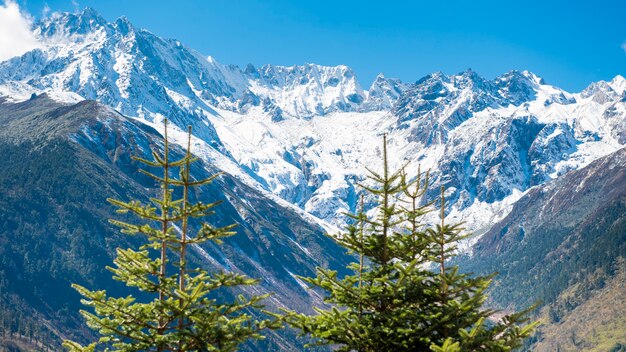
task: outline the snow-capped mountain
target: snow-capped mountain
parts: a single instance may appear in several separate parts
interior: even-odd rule
[[[365,179],[365,166],[376,169],[379,163],[382,135],[388,135],[390,153],[396,166],[411,162],[410,168],[430,168],[435,182],[446,185],[450,200],[448,212],[453,216],[467,221],[470,229],[478,230],[506,214],[513,204],[525,191],[618,149],[626,143],[626,82],[621,75],[609,82],[593,83],[581,93],[569,93],[548,84],[533,73],[513,71],[489,80],[470,70],[454,75],[433,73],[411,84],[379,75],[367,91],[361,87],[354,72],[346,66],[329,67],[311,64],[288,67],[266,65],[259,68],[225,65],[199,54],[176,40],[163,39],[145,30],[136,28],[124,17],[109,24],[92,9],[75,14],[55,14],[36,23],[34,30],[41,40],[42,47],[0,64],[0,93],[14,100],[27,99],[33,93],[48,91],[60,97],[72,92],[85,99],[93,99],[149,124],[158,124],[165,116],[182,129],[191,124],[204,156],[253,187],[298,207],[314,217],[337,225],[343,222],[342,212],[354,210],[359,190],[357,184]]]
[[[352,69],[342,65],[334,67],[327,67],[311,64],[301,66],[283,67],[279,66],[267,65],[255,70],[250,64],[244,72],[250,80],[250,89],[254,94],[266,98],[290,115],[300,117],[311,117],[337,111],[355,111],[365,99],[365,93],[360,86]]]
[[[391,110],[394,106],[396,102],[411,86],[397,79],[391,78],[386,78],[382,72],[375,79],[367,92],[367,98],[361,105],[361,109],[358,111],[370,111]]]

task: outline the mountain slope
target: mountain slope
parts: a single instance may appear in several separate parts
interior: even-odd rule
[[[532,189],[515,204],[511,213],[489,230],[475,245],[473,256],[463,261],[464,270],[481,273],[499,271],[490,294],[494,303],[502,307],[518,309],[530,305],[537,300],[541,301],[544,307],[542,311],[547,325],[544,329],[546,336],[545,342],[539,335],[536,350],[554,350],[558,344],[579,350],[585,350],[601,343],[624,343],[623,336],[614,335],[613,340],[605,341],[593,340],[590,328],[595,329],[595,334],[603,334],[608,326],[625,326],[626,307],[621,300],[611,305],[611,315],[590,307],[606,307],[606,302],[599,301],[609,297],[620,297],[624,282],[624,261],[626,257],[626,147],[614,153],[599,159],[582,169],[571,172],[543,186]],[[574,344],[567,339],[575,335]]]
[[[525,98],[530,100],[516,107],[507,98],[519,83],[510,78],[507,85],[478,78],[473,72],[451,77],[439,75],[439,82],[455,82],[456,86],[437,95],[429,93],[438,84],[426,79],[404,93],[394,111],[352,112],[338,112],[306,119],[287,119],[272,121],[260,111],[251,111],[246,115],[219,110],[219,114],[209,117],[225,147],[236,161],[263,183],[263,187],[323,219],[336,223],[342,212],[356,209],[356,184],[365,180],[363,165],[374,165],[380,154],[380,141],[384,132],[388,135],[390,153],[396,166],[411,161],[410,167],[430,168],[434,180],[445,185],[449,193],[451,216],[467,221],[471,230],[476,230],[505,215],[514,201],[530,187],[541,184],[588,163],[623,146],[619,136],[625,128],[626,106],[621,100],[611,100],[599,105],[590,97],[584,98],[566,93],[520,74],[509,74],[536,90]],[[568,96],[564,103],[557,102],[544,105],[547,100],[557,100],[561,95]],[[490,87],[491,95],[482,92],[483,87]],[[406,98],[415,103],[402,106]],[[475,87],[470,78],[480,82]]]
[[[160,38],[146,30],[136,28],[124,17],[109,24],[91,8],[78,13],[57,13],[38,22],[34,29],[41,42],[41,48],[0,64],[0,94],[15,100],[27,99],[33,92],[74,92],[83,98],[96,100],[130,116],[157,124],[166,116],[182,130],[192,124],[195,136],[222,155],[212,158],[231,165],[231,173],[250,186],[264,192],[269,192],[327,222],[342,225],[342,212],[355,209],[359,183],[366,178],[361,164],[372,165],[378,157],[381,135],[386,132],[390,141],[391,155],[397,165],[410,161],[431,169],[434,180],[447,186],[450,216],[465,221],[472,230],[483,232],[492,221],[502,218],[523,192],[623,147],[626,142],[625,79],[620,76],[609,82],[596,82],[581,93],[572,94],[550,85],[533,73],[513,71],[492,79],[487,79],[470,70],[454,75],[433,73],[411,84],[379,75],[367,91],[361,87],[354,72],[347,66],[330,67],[311,64],[287,67],[270,65],[242,68],[222,64],[210,57],[203,56],[176,40]]]
[[[138,172],[136,163],[129,158],[133,155],[148,157],[150,149],[162,146],[160,134],[154,129],[93,101],[83,101],[73,105],[60,104],[45,96],[40,96],[21,103],[0,103],[0,122],[4,127],[0,132],[1,161],[5,168],[0,175],[1,208],[0,239],[0,262],[3,314],[8,320],[21,319],[21,327],[4,325],[3,329],[38,331],[40,337],[56,346],[62,337],[85,338],[91,336],[78,316],[79,297],[69,286],[72,281],[91,288],[105,288],[119,295],[128,293],[127,289],[114,282],[104,267],[110,264],[116,247],[133,245],[136,241],[121,234],[107,222],[107,218],[118,217],[106,201],[107,197],[145,200],[159,191],[152,181]],[[349,259],[324,232],[319,226],[304,219],[297,212],[276,203],[229,175],[225,175],[213,184],[194,193],[192,197],[203,202],[224,201],[213,220],[218,225],[238,223],[237,235],[227,239],[222,246],[210,245],[193,248],[192,261],[211,270],[234,270],[262,280],[247,293],[277,292],[265,303],[272,309],[283,307],[310,312],[312,306],[321,304],[320,296],[306,290],[294,275],[313,275],[316,266],[343,268]],[[269,340],[253,348],[293,350],[305,341],[295,339],[293,332],[286,331],[280,335],[272,334]],[[192,172],[197,178],[205,177],[219,171],[213,164],[201,163]]]
[[[387,133],[392,164],[431,170],[432,183],[446,185],[449,218],[466,221],[467,228],[483,235],[467,268],[480,272],[502,271],[493,292],[494,302],[504,307],[529,305],[536,297],[544,300],[551,319],[575,321],[576,307],[593,307],[594,297],[617,296],[598,290],[600,286],[614,287],[617,276],[614,261],[623,254],[623,150],[597,163],[593,162],[626,146],[626,80],[622,77],[593,83],[581,93],[569,93],[526,71],[512,71],[490,80],[470,70],[452,75],[436,72],[409,84],[380,74],[366,91],[350,67],[314,65],[244,67],[222,64],[189,48],[177,40],[161,38],[121,17],[110,24],[91,8],[77,13],[56,13],[38,22],[33,29],[41,42],[40,48],[0,64],[0,160],[5,166],[0,174],[0,228],[3,307],[2,325],[26,335],[35,326],[43,336],[87,336],[76,317],[78,298],[68,286],[73,280],[89,287],[98,284],[122,292],[101,268],[110,262],[114,247],[130,245],[103,220],[112,215],[104,197],[142,198],[157,191],[151,182],[138,173],[129,155],[145,155],[151,147],[158,147],[162,119],[172,120],[171,141],[182,145],[187,125],[194,126],[193,151],[204,162],[193,171],[201,177],[222,170],[229,173],[212,187],[196,194],[199,199],[226,201],[219,214],[224,221],[241,223],[239,234],[222,247],[207,246],[194,251],[195,261],[208,267],[236,269],[263,280],[259,292],[278,291],[269,305],[289,304],[294,309],[309,309],[321,299],[303,289],[294,274],[310,275],[317,264],[341,269],[348,258],[322,232],[344,223],[343,211],[356,211],[360,183],[365,182],[365,166],[377,167],[382,136]],[[298,347],[283,336],[272,336],[269,345],[288,350]],[[29,316],[29,325],[17,326],[18,314]],[[437,197],[435,186],[428,199]]]

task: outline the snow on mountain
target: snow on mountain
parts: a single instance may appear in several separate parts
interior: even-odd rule
[[[548,85],[532,73],[512,72],[490,81],[466,72],[451,78],[437,73],[421,80],[400,99],[395,111],[359,112],[338,112],[306,119],[288,119],[270,123],[261,111],[243,115],[231,112],[223,112],[210,118],[224,144],[238,162],[248,169],[274,193],[318,217],[340,224],[342,212],[355,210],[358,189],[355,185],[365,179],[364,165],[377,169],[379,165],[381,135],[387,132],[389,139],[389,150],[397,166],[409,161],[431,169],[434,181],[446,185],[451,206],[449,211],[454,218],[467,221],[469,229],[480,230],[504,216],[514,203],[526,190],[572,170],[580,168],[599,157],[615,150],[625,144],[612,136],[624,130],[624,103],[615,100],[603,105]],[[399,106],[404,101],[411,101],[413,107]],[[432,108],[423,111],[424,105]]]
[[[404,83],[397,79],[385,77],[381,72],[375,79],[367,92],[367,97],[361,106],[360,111],[370,111],[391,110],[400,98],[410,87],[410,85]]]
[[[390,128],[391,120],[388,112],[355,113],[336,113],[304,119],[287,119],[277,122],[269,122],[260,114],[241,115],[226,111],[221,111],[219,116],[212,117],[211,120],[224,144],[238,162],[264,184],[267,189],[316,216],[338,224],[344,220],[340,212],[354,209],[357,191],[356,182],[362,180],[364,165],[377,166],[378,154],[382,133]]]
[[[362,89],[352,69],[342,65],[333,67],[310,64],[289,67],[266,65],[259,68],[249,65],[243,69],[205,57],[175,40],[159,38],[148,31],[136,28],[124,17],[109,24],[92,9],[74,14],[55,14],[38,22],[35,31],[44,45],[19,57],[0,63],[0,94],[11,99],[25,99],[33,93],[50,92],[73,92],[83,98],[96,100],[155,126],[166,116],[182,130],[192,124],[195,136],[205,145],[204,158],[210,158],[251,186],[272,194],[317,218],[339,225],[343,223],[342,212],[355,210],[359,189],[357,184],[365,180],[365,166],[376,169],[379,165],[382,135],[388,134],[390,156],[397,167],[411,161],[410,168],[416,169],[418,163],[432,170],[433,181],[447,186],[450,216],[467,221],[470,229],[482,231],[493,221],[503,217],[519,197],[530,188],[586,165],[595,159],[618,149],[626,143],[626,80],[619,75],[609,82],[596,82],[580,93],[572,94],[547,84],[539,77],[527,71],[512,71],[489,81],[471,70],[454,75],[433,72],[411,85],[379,74],[368,90]]]
[[[619,75],[617,75],[609,84],[613,90],[619,94],[623,95],[626,91],[626,80],[623,76]]]
[[[343,65],[332,67],[328,67],[312,64],[301,66],[285,67],[281,66],[265,65],[257,70],[250,65],[246,68],[245,73],[250,80],[250,90],[259,96],[270,99],[273,103],[292,116],[303,117],[308,117],[325,114],[336,111],[355,111],[365,98],[365,94],[356,79],[354,72],[348,67]]]
[[[207,102],[215,105],[232,103],[235,97],[244,90],[243,81],[237,71],[208,60],[175,40],[164,40],[147,31],[134,28],[127,19],[121,18],[109,24],[92,9],[87,9],[77,14],[56,14],[39,22],[35,30],[45,45],[42,49],[32,51],[22,56],[0,64],[0,82],[15,81],[27,82],[35,90],[49,90],[72,91],[87,99],[97,100],[113,107],[126,115],[140,116],[149,121],[158,121],[165,115],[182,127],[191,123],[202,137],[217,144],[219,140],[210,126],[202,121],[205,111],[211,110]]]
[[[56,13],[38,22],[33,30],[42,43],[42,47],[0,64],[0,85],[17,81],[27,83],[35,93],[50,90],[72,91],[87,99],[97,100],[115,108],[124,114],[158,122],[165,116],[184,130],[188,124],[193,125],[199,136],[219,147],[219,139],[206,119],[208,115],[214,114],[213,107],[244,113],[252,107],[260,106],[275,119],[283,119],[283,113],[297,117],[305,117],[337,111],[355,111],[366,95],[358,83],[352,70],[345,66],[328,67],[310,64],[302,66],[284,67],[267,65],[257,70],[249,67],[244,70],[232,65],[224,65],[209,57],[205,57],[176,40],[159,38],[147,30],[137,29],[124,16],[109,24],[95,10],[88,8],[79,13]]]
[[[307,119],[288,119],[272,123],[259,111],[245,115],[223,112],[210,119],[227,148],[238,162],[256,175],[274,193],[319,217],[340,224],[342,212],[355,210],[358,189],[355,185],[365,179],[364,164],[375,169],[379,163],[381,135],[388,133],[391,154],[397,166],[409,160],[432,169],[434,181],[446,185],[451,206],[449,211],[454,218],[467,221],[469,229],[480,230],[504,216],[519,197],[528,189],[575,169],[580,168],[599,157],[616,150],[625,143],[614,136],[624,131],[624,103],[616,99],[603,104],[546,84],[542,79],[529,72],[511,72],[490,81],[470,71],[452,77],[438,73],[425,77],[407,90],[392,111],[362,112],[337,112]]]

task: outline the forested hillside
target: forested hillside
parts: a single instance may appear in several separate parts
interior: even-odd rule
[[[525,307],[537,301],[541,302],[540,314],[546,324],[536,338],[538,350],[547,351],[555,350],[559,346],[565,350],[585,350],[610,344],[621,343],[625,340],[626,306],[623,299],[626,250],[626,148],[591,163],[585,168],[570,173],[545,185],[532,190],[518,201],[510,214],[482,237],[474,247],[474,255],[466,259],[462,265],[467,271],[482,272],[498,272],[491,294],[492,303],[505,309]]]
[[[0,130],[0,156],[4,171],[0,175],[0,242],[2,330],[21,343],[32,340],[44,341],[57,350],[62,338],[83,339],[90,335],[79,315],[80,297],[69,285],[74,282],[93,289],[105,288],[113,294],[122,295],[126,290],[112,279],[105,266],[111,265],[115,247],[129,247],[128,239],[106,221],[115,215],[106,198],[146,200],[148,194],[158,194],[158,189],[148,177],[138,172],[131,155],[142,155],[159,146],[160,134],[151,128],[126,118],[94,101],[86,101],[73,105],[61,105],[43,95],[19,104],[0,103],[0,123],[7,128]],[[192,198],[210,202],[220,200],[224,202],[217,210],[218,225],[238,223],[238,235],[228,238],[224,247],[210,245],[192,250],[192,261],[210,269],[228,268],[262,280],[253,292],[277,292],[267,303],[269,307],[288,307],[309,312],[312,305],[320,304],[320,298],[304,289],[293,275],[312,274],[316,265],[342,268],[348,258],[321,229],[293,211],[275,203],[226,174],[214,184],[192,194]],[[266,343],[286,349],[300,342],[293,335],[287,340],[282,336],[275,336]],[[218,171],[213,165],[201,164],[192,171],[199,176],[208,176]]]

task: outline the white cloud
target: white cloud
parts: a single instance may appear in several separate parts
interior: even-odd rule
[[[30,15],[21,11],[18,4],[12,0],[5,0],[3,5],[0,5],[0,62],[22,54],[40,46],[40,44],[31,29],[32,23],[32,19]]]

